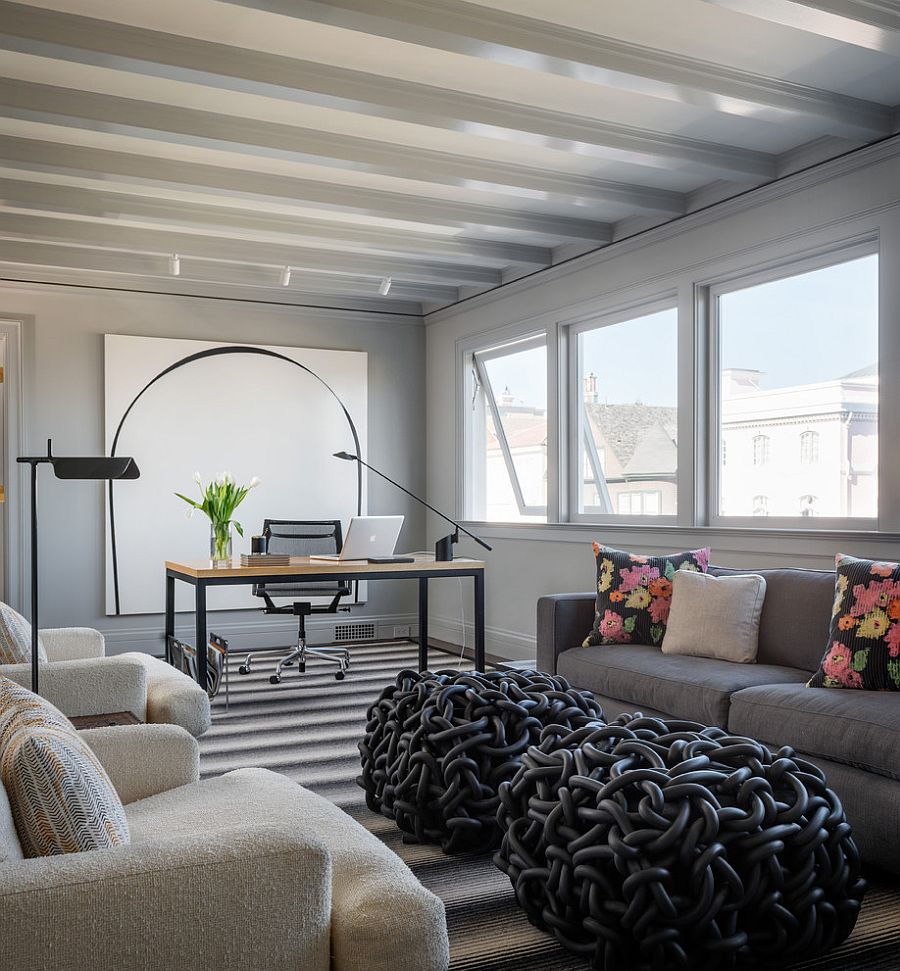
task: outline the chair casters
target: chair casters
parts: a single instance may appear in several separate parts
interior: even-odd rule
[[[298,669],[300,673],[305,673],[306,669],[306,665],[305,662],[301,662]]]
[[[270,676],[269,680],[271,684],[275,685],[280,684],[282,680],[281,676],[277,674],[274,674]]]
[[[338,681],[344,680],[345,674],[343,670],[338,670],[335,674],[335,679]]]
[[[238,670],[240,675],[248,675],[251,673],[251,669],[249,665],[245,663],[239,666]]]

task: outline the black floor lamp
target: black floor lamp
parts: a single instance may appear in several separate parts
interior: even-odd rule
[[[57,457],[52,454],[52,442],[48,439],[46,456],[18,457],[17,462],[31,466],[31,613],[32,635],[31,652],[32,674],[32,690],[37,694],[39,689],[38,641],[39,634],[38,611],[39,603],[37,509],[37,467],[42,464],[52,464],[57,479],[84,480],[137,479],[141,474],[133,458],[97,456],[85,457]]]

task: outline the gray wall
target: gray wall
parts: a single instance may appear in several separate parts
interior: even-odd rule
[[[895,144],[885,144],[751,193],[585,257],[427,317],[428,498],[437,507],[462,513],[460,435],[461,402],[457,382],[462,349],[475,337],[503,340],[541,325],[549,330],[551,346],[562,323],[659,295],[677,293],[681,321],[691,322],[697,287],[720,278],[863,239],[877,239],[881,257],[880,335],[881,403],[880,485],[881,535],[844,532],[819,534],[691,526],[691,502],[680,502],[678,527],[553,525],[473,528],[494,544],[494,552],[486,555],[487,650],[506,657],[534,658],[535,602],[542,593],[592,589],[594,573],[591,540],[646,554],[710,545],[717,564],[754,567],[782,565],[832,569],[836,551],[900,559],[900,429],[894,417],[900,412],[900,296],[900,155]],[[435,636],[459,642],[461,633],[459,592],[446,582],[434,594],[431,627]],[[694,338],[690,326],[680,328],[679,385],[690,390],[693,379]],[[679,440],[690,441],[699,427],[692,407],[679,407]],[[471,644],[471,606],[467,600],[465,632]],[[689,486],[693,468],[680,470]],[[483,555],[472,543],[464,547],[470,554]]]
[[[47,286],[0,284],[0,318],[23,320],[23,383],[25,430],[21,451],[42,451],[49,436],[59,454],[100,454],[103,450],[103,334],[109,333],[355,350],[368,352],[369,430],[367,453],[372,460],[415,490],[424,489],[424,329],[419,318],[324,310],[235,301]],[[109,652],[140,649],[158,652],[162,650],[162,624],[160,615],[113,618],[104,615],[104,561],[106,542],[103,490],[99,483],[59,482],[44,468],[40,477],[41,626],[84,625],[98,627],[107,634]],[[369,603],[353,610],[352,618],[374,618],[380,625],[411,623],[415,607],[414,591],[408,583],[369,583]],[[228,612],[212,617],[210,627],[232,638],[234,644],[284,643],[290,625],[252,612]],[[400,547],[419,548],[423,538],[422,508],[373,475],[368,484],[370,513],[402,513],[407,516]],[[273,447],[283,447],[285,430],[273,433]],[[179,616],[179,628],[191,618]]]

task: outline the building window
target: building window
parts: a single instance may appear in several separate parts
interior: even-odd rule
[[[491,522],[547,521],[547,339],[540,337],[472,353],[471,358],[470,436],[467,511],[468,518]]]
[[[753,437],[753,464],[756,466],[767,464],[770,458],[770,438],[766,435],[757,435]]]
[[[753,516],[768,516],[768,497],[764,495],[754,495],[752,501],[752,512]]]
[[[819,458],[819,436],[816,431],[808,430],[801,433],[800,438],[800,460],[801,464],[808,465],[818,462]]]
[[[764,275],[711,292],[712,321],[718,356],[718,396],[712,424],[716,434],[718,490],[717,513],[723,519],[766,515],[794,520],[797,525],[812,517],[834,521],[878,518],[878,256],[873,254],[815,267],[789,276]],[[766,493],[766,513],[759,512],[761,493]],[[723,462],[726,437],[730,445],[727,465]]]
[[[676,512],[678,461],[677,426],[677,310],[673,306],[637,315],[580,325],[570,331],[574,365],[572,461],[570,467],[578,479],[571,484],[571,504],[576,517],[674,516]]]

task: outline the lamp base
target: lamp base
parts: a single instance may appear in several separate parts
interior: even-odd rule
[[[458,542],[458,533],[454,533],[443,537],[436,542],[435,547],[435,560],[439,562],[448,562],[454,560],[453,544]]]

